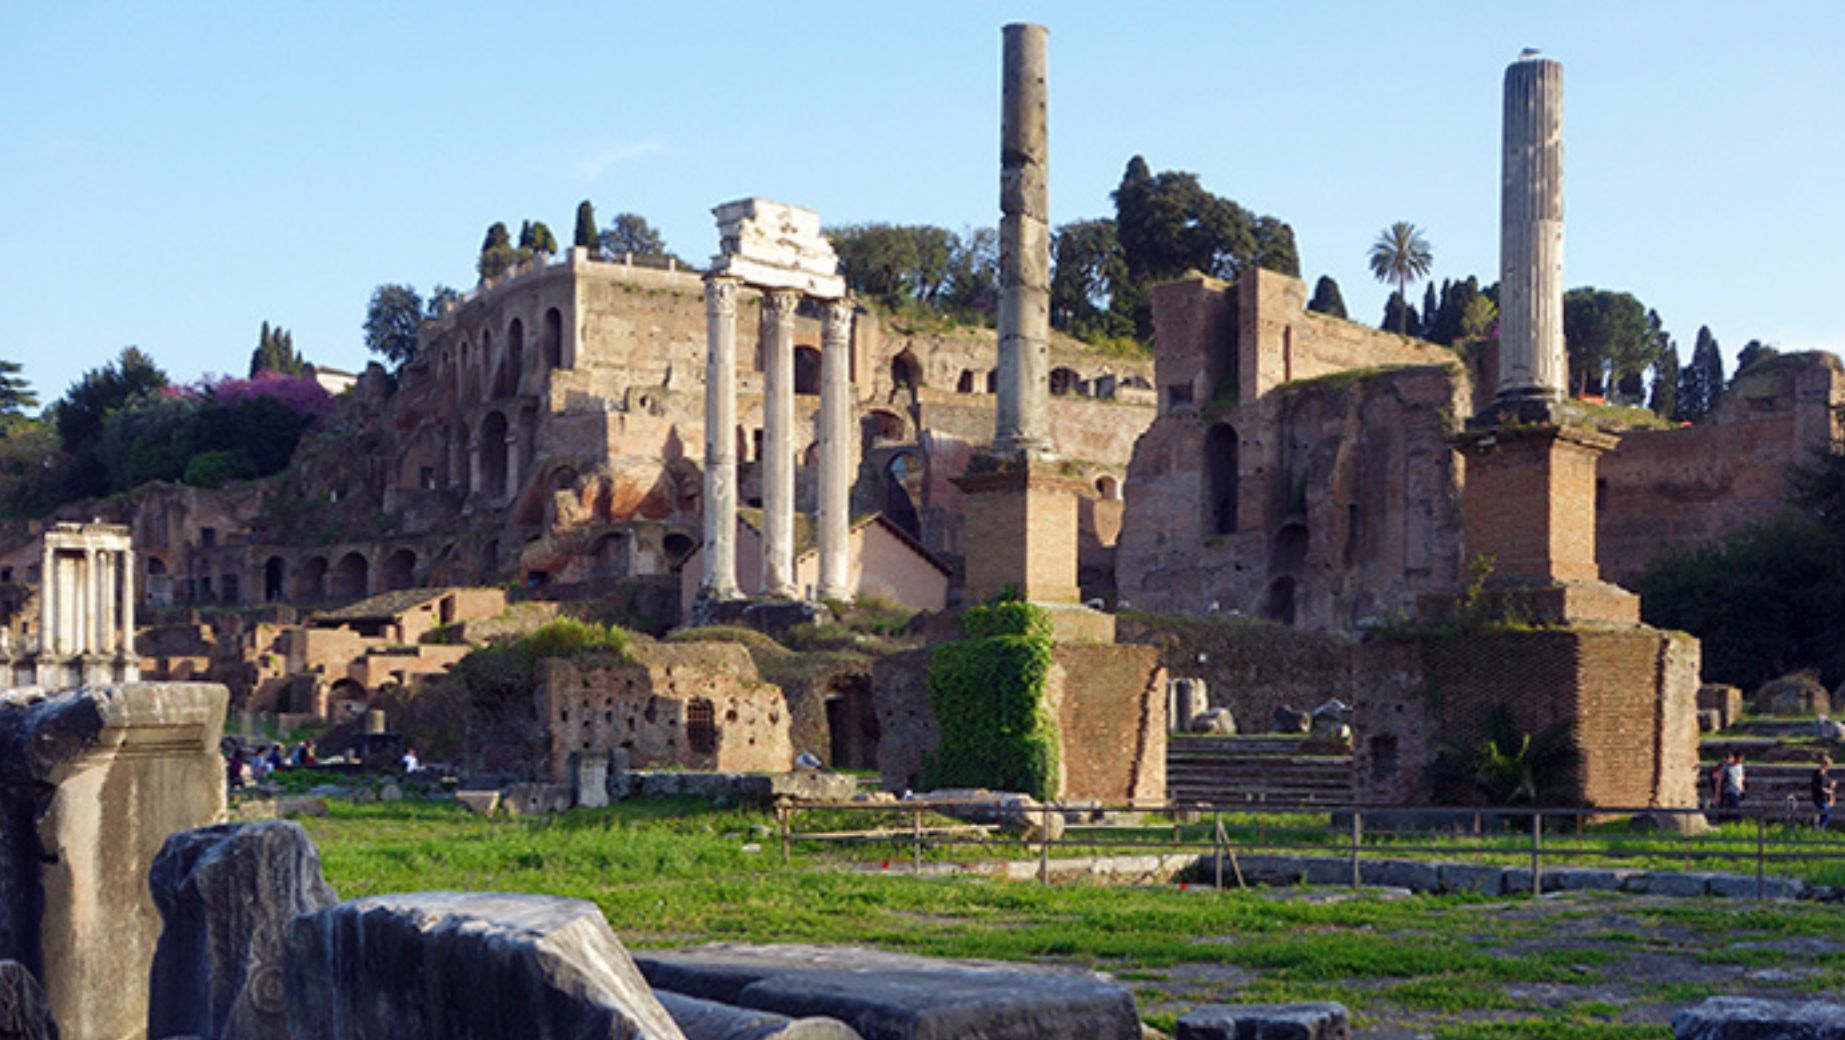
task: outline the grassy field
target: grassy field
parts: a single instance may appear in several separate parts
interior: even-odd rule
[[[1393,900],[1332,890],[1246,892],[1160,886],[1051,885],[905,876],[900,846],[864,846],[852,854],[800,848],[782,865],[772,815],[684,802],[638,803],[538,820],[486,820],[450,804],[409,802],[386,805],[333,804],[331,816],[303,821],[320,846],[328,878],[345,898],[395,891],[445,888],[549,893],[594,900],[626,942],[639,947],[719,940],[852,942],[933,955],[1056,962],[1108,971],[1135,990],[1148,1023],[1163,1028],[1195,1003],[1336,998],[1354,1010],[1367,1037],[1667,1038],[1670,1011],[1714,993],[1798,995],[1837,991],[1845,982],[1845,932],[1836,906],[1649,899],[1587,894],[1539,899],[1432,896]]]

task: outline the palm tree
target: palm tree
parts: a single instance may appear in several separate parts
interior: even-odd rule
[[[1432,265],[1432,252],[1427,241],[1413,224],[1400,220],[1381,232],[1369,251],[1369,265],[1379,282],[1396,282],[1403,306],[1399,310],[1399,334],[1407,334],[1406,324],[1408,309],[1407,283],[1427,275]]]

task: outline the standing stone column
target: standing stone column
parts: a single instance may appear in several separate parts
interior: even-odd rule
[[[761,591],[764,596],[795,598],[799,592],[794,569],[794,453],[793,364],[795,312],[802,294],[791,290],[772,290],[763,294],[760,337],[764,376],[764,442],[761,465],[764,510]]]
[[[55,579],[55,554],[48,542],[42,549],[41,576],[39,587],[40,602],[39,607],[39,637],[40,653],[53,656],[59,652],[58,621],[57,583]]]
[[[95,577],[97,592],[97,635],[95,650],[100,654],[113,654],[117,648],[117,600],[115,578],[117,554],[104,549],[95,555],[97,570]]]
[[[1001,455],[1034,456],[1048,454],[1052,447],[1048,416],[1050,236],[1048,218],[1047,29],[1041,25],[1014,23],[1003,28],[1000,263],[1000,284],[997,423],[994,450]]]
[[[737,494],[736,413],[736,313],[740,279],[728,277],[713,277],[706,279],[707,343],[703,524],[704,548],[700,596],[709,600],[732,600],[740,596],[736,578],[735,541]]]
[[[818,592],[822,599],[848,600],[854,597],[849,572],[849,506],[851,475],[851,416],[852,410],[849,349],[855,305],[844,299],[829,302],[825,308],[822,328],[819,497],[818,522],[819,567]]]
[[[81,558],[81,564],[78,570],[78,583],[81,590],[79,624],[79,632],[75,649],[79,654],[87,656],[96,650],[97,642],[98,589],[95,580],[96,570],[96,552],[92,549],[85,549]]]
[[[135,554],[131,548],[121,553],[122,567],[122,580],[120,585],[122,646],[128,662],[128,681],[139,680],[138,664],[139,660],[135,639],[135,615],[136,563]]]
[[[520,487],[520,459],[522,450],[520,437],[516,426],[510,424],[504,440],[506,462],[505,469],[505,486],[503,497],[509,501],[516,496]]]
[[[1563,229],[1562,66],[1530,52],[1508,67],[1504,78],[1500,322],[1501,358],[1497,398],[1502,402],[1561,400],[1567,377],[1562,304]]]

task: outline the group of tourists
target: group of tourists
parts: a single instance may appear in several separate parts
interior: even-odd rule
[[[1720,812],[1712,818],[1714,822],[1723,823],[1739,819],[1746,788],[1746,772],[1742,753],[1731,749],[1711,772],[1712,800]],[[1809,778],[1809,797],[1816,814],[1816,827],[1822,831],[1829,828],[1837,794],[1837,780],[1832,774],[1833,760],[1829,754],[1821,753]]]
[[[317,764],[318,759],[314,741],[310,739],[299,742],[285,757],[280,743],[261,745],[248,751],[240,744],[235,745],[227,755],[226,776],[229,789],[239,789],[248,784],[261,783],[273,773],[292,768],[300,768]]]

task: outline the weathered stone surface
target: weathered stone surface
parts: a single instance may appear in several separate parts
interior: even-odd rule
[[[283,942],[290,919],[333,905],[338,898],[323,879],[317,849],[300,825],[286,820],[201,827],[171,836],[154,862],[148,883],[164,923],[151,971],[148,1031],[153,1038],[190,1034],[211,1040],[265,1040],[286,1035],[286,1009],[283,997]]]
[[[1440,890],[1439,869],[1436,864],[1401,860],[1381,860],[1377,861],[1361,861],[1361,879],[1363,884],[1407,889],[1413,892],[1434,892]]]
[[[1765,682],[1757,691],[1754,699],[1756,712],[1781,716],[1794,716],[1828,714],[1831,710],[1830,699],[1827,689],[1815,680],[1802,676],[1790,676]]]
[[[612,794],[619,798],[653,798],[698,797],[724,804],[771,805],[778,801],[823,802],[850,801],[857,792],[857,780],[850,774],[803,770],[783,773],[762,774],[659,771],[629,771],[616,775],[611,781]]]
[[[596,1036],[680,1040],[684,1036],[657,1000],[597,908],[588,902],[550,897],[478,893],[432,892],[375,897],[342,904],[294,920],[287,932],[286,983],[290,1035],[325,1040],[493,1040],[514,1036],[536,1040],[562,1040]]]
[[[573,758],[571,764],[571,780],[573,804],[580,808],[600,808],[609,804],[609,787],[608,780],[609,754],[586,752]]]
[[[1816,1001],[1788,1002],[1739,997],[1714,997],[1673,1014],[1672,1024],[1677,1040],[1845,1040],[1845,1004]]]
[[[689,1040],[861,1040],[857,1032],[836,1019],[817,1017],[795,1019],[772,1012],[734,1006],[658,989],[654,994]]]
[[[38,982],[21,963],[10,960],[0,960],[0,1040],[58,1040],[59,1032],[52,1015],[50,1004]]]
[[[1438,875],[1442,890],[1448,892],[1469,891],[1492,895],[1502,894],[1505,890],[1504,869],[1485,865],[1443,863],[1438,866]]]
[[[472,813],[490,817],[500,806],[502,796],[498,790],[464,790],[455,792],[455,799]]]
[[[1699,733],[1713,733],[1722,729],[1721,713],[1715,709],[1701,709],[1697,713]]]
[[[998,792],[981,789],[942,789],[917,796],[916,800],[941,813],[970,822],[996,824],[1004,831],[1029,841],[1058,840],[1064,832],[1066,821],[1062,812],[1048,807],[1027,795],[1014,792]]]
[[[1690,897],[1708,895],[1712,875],[1703,873],[1679,872],[1655,872],[1632,876],[1623,885],[1624,890],[1644,892],[1650,894],[1677,897]]]
[[[1214,708],[1199,713],[1191,717],[1188,728],[1191,732],[1216,735],[1235,735],[1237,730],[1233,715],[1229,708]]]
[[[1202,1005],[1177,1020],[1176,1040],[1349,1040],[1351,1035],[1347,1010],[1341,1003],[1310,1003],[1233,1005]]]
[[[223,761],[217,750],[228,696],[224,687],[210,684],[135,683],[46,696],[35,689],[0,692],[0,958],[18,959],[39,978],[67,1037],[134,1037],[146,1027],[149,972],[161,924],[146,883],[149,868],[169,834],[218,821],[225,809]]]
[[[826,1015],[855,1028],[867,1040],[1017,1040],[1055,1036],[1082,1037],[1086,1040],[1137,1040],[1142,1033],[1130,991],[1096,974],[974,962],[952,962],[849,947],[716,945],[681,950],[649,951],[635,959],[649,980],[660,989],[791,1015]]]
[[[1717,897],[1750,899],[1758,897],[1769,899],[1799,899],[1804,895],[1807,887],[1805,882],[1797,879],[1774,877],[1763,877],[1759,887],[1755,876],[1716,874],[1708,876],[1707,889],[1709,894]]]
[[[518,816],[543,815],[549,813],[566,811],[570,806],[570,788],[563,784],[533,783],[517,783],[509,786],[501,792],[501,808],[510,814]]]
[[[1272,714],[1270,722],[1270,731],[1278,733],[1306,733],[1310,731],[1312,719],[1308,713],[1283,705],[1276,708]]]

